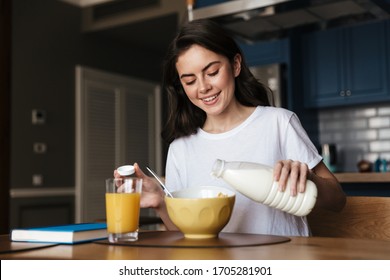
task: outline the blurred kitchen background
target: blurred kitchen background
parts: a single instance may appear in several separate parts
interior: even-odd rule
[[[162,60],[169,43],[180,25],[188,20],[188,5],[184,0],[0,0],[1,31],[0,138],[0,161],[1,233],[8,233],[10,228],[90,221],[104,219],[104,179],[112,176],[112,172],[119,164],[139,162],[142,167],[148,165],[164,176],[166,145],[160,140],[160,131],[164,122],[165,100],[160,84]],[[277,105],[295,111],[309,135],[320,151],[324,144],[331,144],[338,158],[333,164],[337,173],[358,173],[358,163],[364,160],[371,164],[371,170],[375,172],[375,163],[382,163],[380,171],[389,171],[385,164],[390,160],[390,0],[357,0],[345,1],[315,0],[233,1],[200,0],[193,2],[192,18],[211,18],[222,24],[237,40],[245,53],[248,63],[258,78],[275,91]],[[360,191],[356,194],[390,195],[389,178],[385,180],[343,185],[348,192]],[[153,217],[154,212],[144,210],[142,216]]]

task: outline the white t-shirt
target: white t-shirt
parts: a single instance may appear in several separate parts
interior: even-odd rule
[[[308,137],[298,118],[293,112],[280,108],[259,106],[244,122],[237,127],[225,133],[212,134],[200,129],[193,135],[176,139],[171,143],[168,153],[166,169],[166,185],[172,191],[188,187],[207,185],[221,186],[232,189],[226,182],[210,175],[215,160],[220,159],[228,161],[245,161],[262,163],[273,167],[278,160],[289,159],[304,162],[311,168],[315,167],[322,159],[315,147]],[[308,236],[310,232],[305,218],[295,216],[253,201],[236,192],[236,201],[231,219],[223,231],[228,232],[265,234],[296,236]]]

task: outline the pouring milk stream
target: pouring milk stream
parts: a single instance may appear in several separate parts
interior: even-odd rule
[[[317,186],[311,181],[307,179],[305,192],[299,193],[295,196],[290,196],[289,181],[284,192],[278,191],[278,182],[274,181],[273,174],[273,168],[262,164],[249,162],[242,162],[234,161],[230,162],[219,159],[217,159],[214,164],[212,170],[211,175],[218,178],[222,178],[226,182],[238,191],[250,199],[281,210],[297,216],[305,216],[310,213],[314,206],[317,196]]]

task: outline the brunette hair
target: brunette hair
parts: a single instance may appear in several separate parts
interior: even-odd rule
[[[193,45],[198,45],[218,54],[226,56],[232,65],[236,54],[240,54],[242,58],[240,75],[235,78],[235,96],[239,103],[246,106],[270,106],[270,102],[268,96],[270,90],[256,79],[252,74],[246,64],[241,50],[233,38],[229,36],[225,30],[212,20],[203,19],[192,21],[182,26],[182,27],[170,45],[163,64],[163,90],[166,91],[168,103],[167,122],[162,132],[162,138],[170,144],[174,139],[196,133],[198,128],[203,126],[206,119],[206,113],[193,104],[188,98],[182,86],[177,72],[176,65],[179,56]]]

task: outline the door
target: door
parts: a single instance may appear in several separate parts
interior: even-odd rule
[[[113,176],[113,170],[120,165],[138,163],[144,169],[147,164],[161,174],[161,143],[159,135],[161,128],[160,90],[158,85],[150,82],[93,69],[77,66],[76,71],[76,201],[76,222],[91,222],[105,218],[105,179]]]

